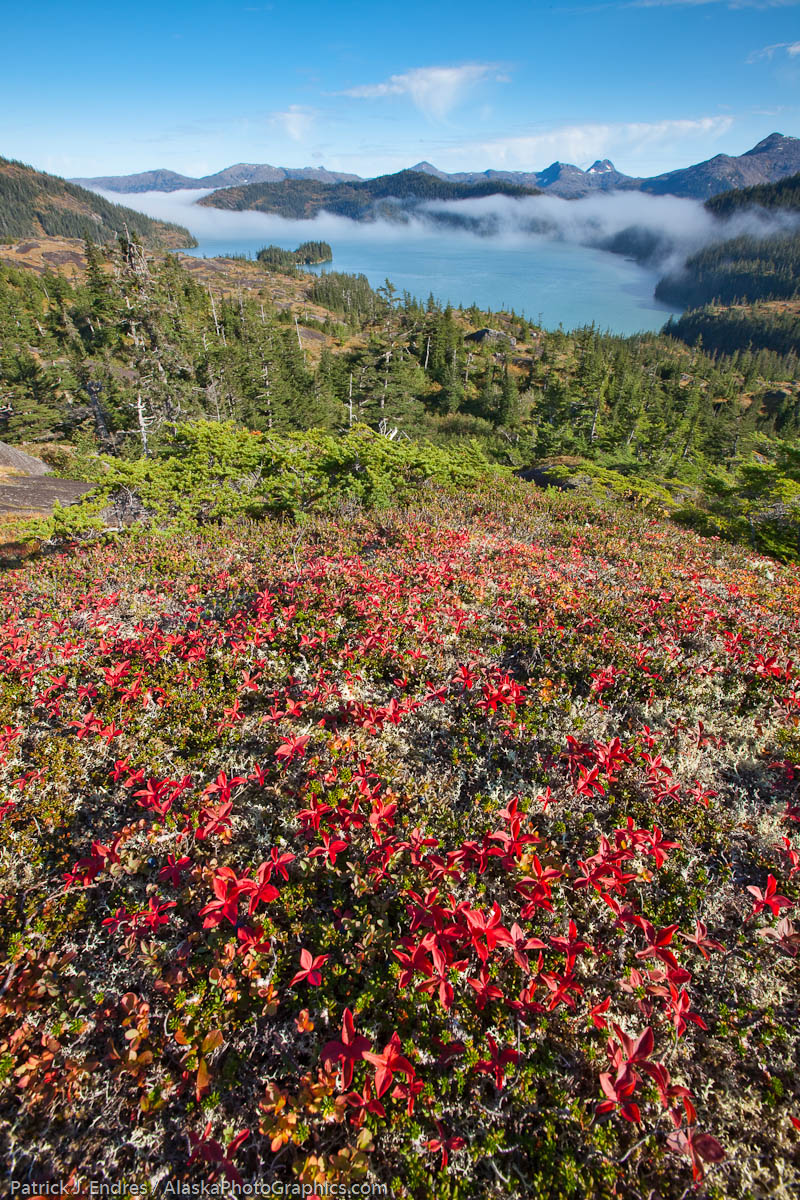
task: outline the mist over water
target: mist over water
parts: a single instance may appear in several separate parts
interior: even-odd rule
[[[740,214],[724,224],[713,219],[700,202],[669,196],[657,197],[635,192],[602,193],[570,201],[551,196],[516,198],[498,196],[428,204],[408,221],[357,222],[325,213],[301,222],[259,212],[236,212],[196,206],[195,201],[209,192],[204,189],[169,193],[103,194],[109,200],[188,227],[200,244],[191,254],[210,256],[237,254],[252,256],[269,242],[291,250],[305,240],[326,240],[333,248],[333,262],[320,269],[365,274],[374,287],[388,279],[399,289],[424,300],[431,292],[439,301],[494,310],[511,309],[551,328],[591,324],[623,334],[660,329],[673,310],[653,299],[656,280],[705,245],[744,233],[760,236],[797,228],[796,218],[756,211]],[[640,261],[607,250],[614,247],[628,251],[633,246]]]
[[[661,274],[679,268],[687,257],[708,245],[746,234],[758,237],[795,231],[800,227],[797,215],[789,212],[753,209],[737,213],[724,222],[714,218],[700,201],[672,196],[653,196],[633,190],[609,193],[596,193],[573,201],[547,195],[517,199],[500,195],[453,202],[435,202],[425,207],[433,217],[443,213],[471,222],[475,232],[497,237],[533,234],[578,245],[609,249],[629,243],[647,251],[640,256]]]

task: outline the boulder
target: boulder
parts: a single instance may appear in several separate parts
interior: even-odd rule
[[[50,468],[41,460],[0,441],[0,469],[13,472],[25,476],[36,476],[50,473]]]
[[[544,488],[552,487],[562,491],[578,490],[586,486],[587,476],[571,476],[559,471],[557,467],[551,466],[533,466],[517,470],[513,473],[523,480],[534,483],[537,487]]]
[[[464,340],[481,344],[488,342],[501,342],[512,347],[516,346],[516,339],[510,335],[502,331],[488,328],[484,328],[467,335]]]

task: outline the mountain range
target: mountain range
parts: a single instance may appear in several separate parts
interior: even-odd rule
[[[286,168],[263,164],[238,163],[212,174],[199,177],[190,177],[165,169],[157,169],[129,175],[71,179],[72,183],[85,187],[130,194],[153,191],[170,192],[181,190],[208,188],[217,189],[259,183],[279,182],[288,179],[310,180],[326,183],[346,182],[360,180],[358,175],[329,171],[323,167]]]
[[[699,199],[704,199],[732,189],[773,182],[800,171],[800,139],[775,132],[740,156],[718,155],[706,161],[649,178],[628,176],[618,171],[609,159],[598,160],[585,171],[571,164],[556,161],[541,172],[496,171],[444,173],[428,162],[421,162],[411,169],[456,182],[473,183],[497,180],[534,188],[566,198],[577,198],[593,191],[635,190],[658,195],[668,194]]]
[[[732,189],[774,182],[800,171],[800,139],[775,132],[738,157],[721,154],[700,163],[652,177],[632,177],[618,171],[610,159],[597,160],[586,170],[558,160],[540,172],[494,170],[446,173],[425,160],[416,164],[409,170],[455,184],[505,183],[572,199],[597,191],[635,190],[658,195],[668,194],[704,200]],[[286,168],[262,164],[240,163],[213,174],[194,178],[163,169],[122,176],[109,176],[71,180],[81,186],[125,193],[152,191],[168,192],[192,188],[221,189],[296,180],[332,185],[362,181],[357,175],[327,171],[324,167]]]

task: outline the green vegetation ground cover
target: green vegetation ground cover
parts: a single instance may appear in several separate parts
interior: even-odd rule
[[[448,448],[406,440],[395,442],[377,435],[366,426],[356,426],[344,437],[316,431],[280,435],[239,430],[231,423],[196,421],[175,427],[170,438],[162,440],[158,456],[128,461],[105,457],[84,460],[84,473],[97,487],[79,504],[57,509],[53,517],[31,522],[29,531],[39,538],[60,539],[101,532],[111,524],[159,530],[196,529],[239,518],[256,520],[277,514],[297,523],[311,515],[340,507],[343,503],[379,509],[412,502],[424,487],[433,485],[452,490],[474,486],[490,475],[499,478],[508,471],[490,464],[477,445],[465,442]]]
[[[627,504],[545,490],[496,475],[458,495],[429,484],[408,507],[368,510],[340,495],[338,513],[104,535],[52,552],[0,577],[0,1140],[11,1178],[177,1182],[383,1183],[395,1197],[685,1197],[789,1200],[800,1183],[797,974],[800,575],[795,567],[683,531]]]

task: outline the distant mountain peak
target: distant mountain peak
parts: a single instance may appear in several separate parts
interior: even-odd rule
[[[751,156],[783,148],[784,143],[789,144],[798,141],[795,138],[786,136],[778,132],[773,132],[747,152],[742,156]]]
[[[656,194],[669,194],[705,200],[724,192],[777,181],[800,171],[800,139],[775,132],[771,134],[751,149],[738,156],[719,154],[703,162],[642,181],[641,190]]]
[[[447,178],[446,173],[441,170],[426,160],[424,160],[407,169],[411,171],[428,174],[438,178]]]
[[[543,177],[550,177],[557,178],[565,171],[577,171],[581,170],[572,164],[566,163],[556,160],[539,173]]]
[[[611,172],[616,173],[616,169],[613,163],[608,158],[600,160],[596,160],[586,172],[587,175],[605,174]]]

